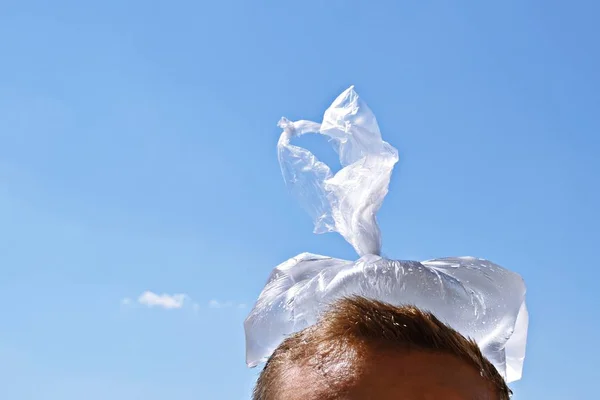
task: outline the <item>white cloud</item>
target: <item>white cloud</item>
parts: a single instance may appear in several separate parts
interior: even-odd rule
[[[208,305],[209,305],[210,308],[221,308],[223,307],[222,303],[218,301],[213,299],[214,300],[210,300]]]
[[[167,294],[160,294],[160,295],[150,291],[147,291],[138,297],[138,303],[150,307],[158,307],[166,309],[178,309],[182,308],[187,297],[185,294],[175,294],[171,295]]]
[[[170,295],[165,293],[161,294],[158,294],[151,291],[145,291],[135,300],[128,297],[122,299],[120,304],[124,307],[135,307],[137,304],[148,307],[156,307],[169,310],[174,309],[180,309],[184,307],[188,307],[196,313],[199,312],[202,307],[198,302],[194,301],[186,294],[176,294]],[[248,306],[244,303],[239,303],[232,301],[221,301],[213,299],[208,302],[208,308],[217,309],[232,308],[243,309]]]
[[[210,300],[208,304],[209,308],[234,308],[232,307],[239,308],[244,308],[247,306],[243,303],[237,304],[236,303],[231,301],[223,302],[213,299],[214,300]]]

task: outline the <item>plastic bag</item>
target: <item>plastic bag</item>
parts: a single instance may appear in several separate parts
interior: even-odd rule
[[[392,170],[398,159],[397,150],[382,140],[376,118],[351,87],[342,93],[325,113],[322,124],[306,121],[291,122],[283,118],[278,125],[284,130],[278,144],[279,160],[286,183],[315,221],[315,233],[339,232],[355,249],[361,258],[355,262],[306,253],[301,254],[277,266],[272,272],[254,307],[245,321],[247,364],[252,367],[266,360],[286,336],[312,325],[326,308],[339,298],[357,295],[397,305],[410,304],[431,312],[465,336],[473,338],[487,357],[508,382],[520,379],[524,360],[528,323],[524,282],[520,276],[489,261],[470,257],[446,258],[421,262],[391,260],[380,257],[381,237],[375,215],[387,193]],[[342,169],[335,174],[309,151],[291,144],[291,138],[308,133],[318,133],[328,136],[339,155]]]

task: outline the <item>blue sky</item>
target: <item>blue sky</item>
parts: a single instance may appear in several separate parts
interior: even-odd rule
[[[0,398],[20,400],[247,399],[258,371],[245,368],[242,322],[273,266],[303,251],[354,259],[353,249],[337,235],[312,235],[311,221],[286,193],[275,155],[279,117],[317,119],[336,96],[351,83],[375,112],[385,139],[399,148],[400,156],[380,218],[386,255],[394,258],[419,259],[458,255],[483,256],[522,274],[526,278],[531,319],[528,351],[523,380],[513,385],[517,399],[590,399],[597,393],[598,270],[594,246],[599,243],[600,57],[597,44],[599,3],[592,1],[413,2],[405,1],[202,2],[74,1],[33,2],[4,0],[0,8],[0,384]]]

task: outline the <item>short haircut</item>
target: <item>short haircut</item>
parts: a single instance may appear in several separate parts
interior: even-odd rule
[[[361,347],[369,349],[377,348],[428,351],[455,356],[480,371],[482,378],[492,384],[500,400],[509,400],[511,392],[505,381],[494,366],[484,357],[476,343],[462,335],[436,318],[432,313],[423,311],[413,306],[396,306],[360,297],[352,297],[338,300],[324,313],[316,324],[290,336],[281,343],[268,360],[257,381],[253,395],[253,400],[276,400],[280,389],[284,384],[286,373],[293,366],[306,363],[306,361],[317,356],[322,349],[328,349],[327,352]]]

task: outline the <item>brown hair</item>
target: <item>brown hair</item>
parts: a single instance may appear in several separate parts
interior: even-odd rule
[[[337,301],[324,313],[316,324],[288,337],[274,352],[267,362],[257,381],[253,396],[253,400],[274,400],[289,367],[297,363],[302,363],[314,357],[334,357],[340,350],[373,346],[382,346],[400,349],[433,351],[452,355],[461,359],[480,371],[482,377],[496,387],[500,400],[508,400],[511,392],[504,380],[497,370],[482,354],[477,344],[443,323],[432,314],[411,306],[396,306],[360,297],[352,297]]]

